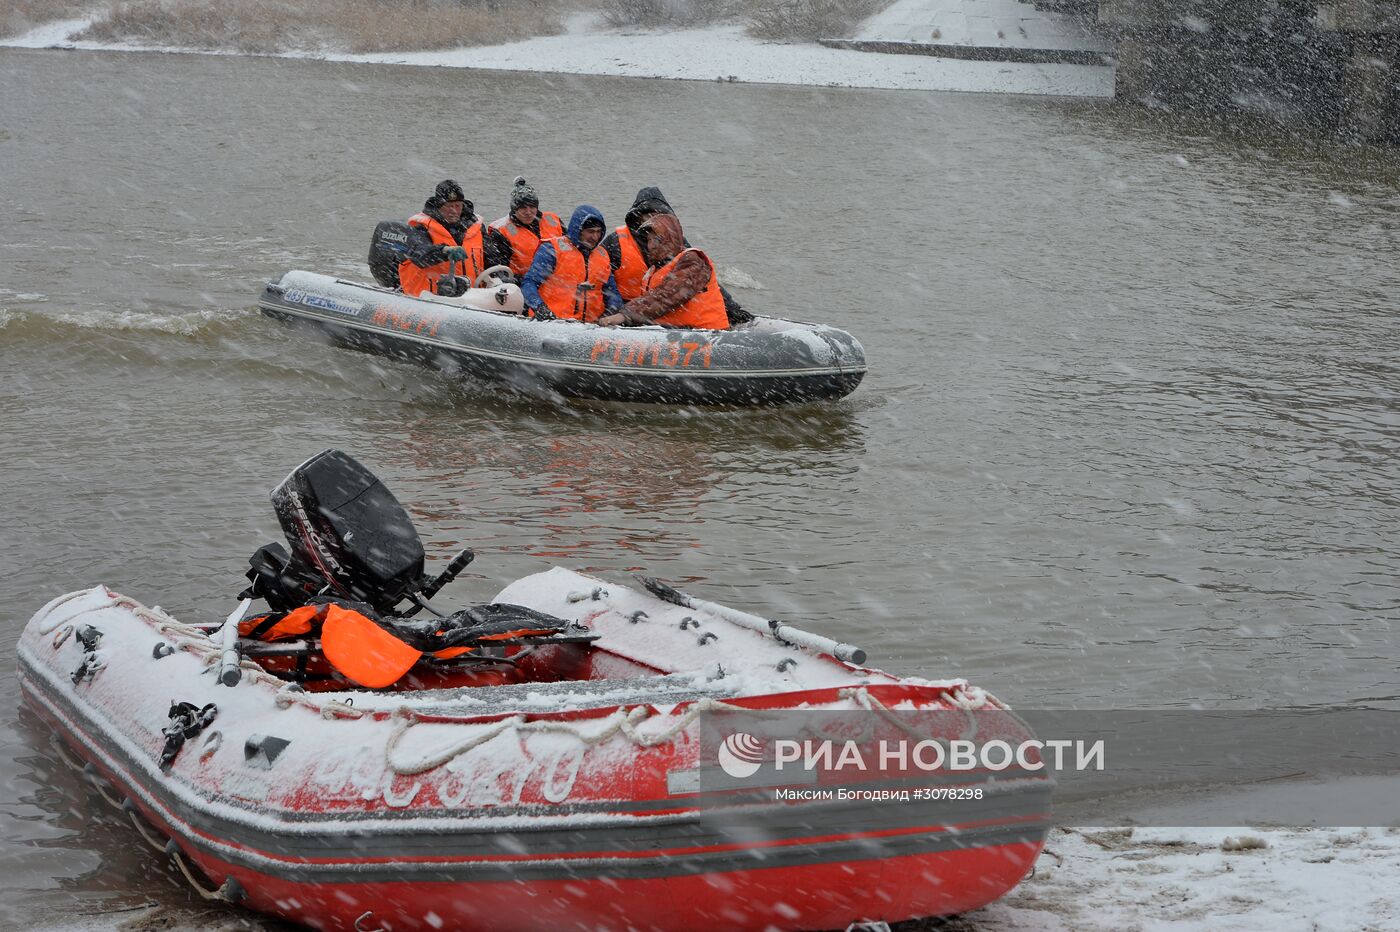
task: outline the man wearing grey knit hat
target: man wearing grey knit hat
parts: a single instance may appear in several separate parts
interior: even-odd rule
[[[542,241],[565,235],[564,227],[559,216],[551,212],[540,212],[537,192],[522,175],[514,179],[510,202],[510,214],[490,224],[490,230],[500,235],[511,248],[510,269],[520,279],[530,267],[537,249]]]

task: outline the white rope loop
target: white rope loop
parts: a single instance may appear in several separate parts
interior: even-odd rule
[[[225,895],[222,888],[207,888],[194,877],[187,866],[182,852],[177,848],[171,852],[171,857],[189,884],[201,898],[210,901],[217,901],[231,904],[235,902]]]
[[[401,706],[392,713],[394,727],[385,745],[384,760],[386,768],[397,775],[414,776],[437,768],[511,730],[521,733],[548,733],[570,735],[589,748],[600,745],[620,734],[636,746],[648,748],[671,742],[706,711],[753,711],[720,700],[702,699],[694,703],[668,726],[655,734],[644,734],[638,727],[653,717],[651,708],[645,705],[618,709],[606,718],[606,724],[591,732],[572,723],[549,720],[527,721],[525,715],[518,715],[504,720],[438,752],[411,762],[395,760],[399,745],[407,731],[421,721],[409,707]]]

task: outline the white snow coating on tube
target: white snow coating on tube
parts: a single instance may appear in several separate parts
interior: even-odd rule
[[[144,802],[161,811],[167,804],[142,787],[161,786],[164,796],[242,824],[278,832],[338,832],[349,820],[333,818],[317,826],[288,823],[289,788],[246,766],[243,742],[251,735],[271,735],[290,740],[278,761],[282,773],[302,773],[324,798],[394,807],[409,806],[422,788],[486,804],[508,804],[483,776],[493,772],[553,774],[558,761],[587,754],[587,767],[612,772],[635,758],[638,746],[669,740],[712,700],[703,696],[639,706],[580,723],[528,720],[499,705],[482,721],[480,705],[425,696],[425,711],[459,717],[458,721],[418,721],[410,697],[393,693],[294,693],[247,661],[243,681],[233,688],[218,686],[213,675],[221,650],[212,636],[99,586],[52,602],[24,631],[18,649],[25,690],[89,756],[118,771],[130,770]],[[604,651],[622,645],[652,666],[673,671],[672,686],[714,686],[716,698],[833,686],[863,694],[866,685],[907,681],[787,647],[720,619],[707,619],[705,629],[721,636],[705,642],[679,623],[687,610],[608,582],[606,599],[568,604],[569,593],[605,582],[557,568],[508,585],[497,601],[512,601],[590,623]],[[217,704],[218,713],[197,753],[181,753],[168,775],[160,773],[157,757],[171,701]],[[75,687],[70,678],[85,653],[75,637],[56,642],[42,627],[54,620],[89,624],[102,632],[100,668]],[[562,820],[607,822],[609,815],[557,812],[541,816],[494,816],[472,824],[491,829]],[[425,831],[445,830],[454,820],[408,813],[394,825]],[[642,678],[594,699],[617,707],[628,689],[655,690],[663,676]],[[962,680],[950,680],[950,700],[962,704],[983,701]],[[859,708],[855,699],[844,694],[821,708]],[[548,704],[550,686],[538,683],[527,695]],[[576,697],[555,697],[554,711],[577,709]],[[776,661],[794,656],[802,661],[779,672]],[[134,682],[148,683],[157,674],[160,689],[132,688]],[[177,649],[157,657],[152,651],[161,642]],[[416,777],[414,767],[430,761],[432,772]],[[640,607],[649,615],[646,621],[629,620]],[[381,830],[360,820],[358,831]],[[101,743],[83,737],[100,733]]]

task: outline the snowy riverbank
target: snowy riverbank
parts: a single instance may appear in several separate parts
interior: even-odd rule
[[[895,55],[826,48],[816,44],[763,42],[746,35],[738,24],[677,31],[644,31],[609,29],[596,14],[572,16],[564,35],[533,38],[507,44],[428,52],[351,54],[330,49],[288,53],[284,56],[340,61],[481,69],[815,86],[1102,97],[1113,95],[1113,68],[1106,66],[969,61],[920,55]],[[22,36],[0,41],[0,45],[13,47],[235,54],[218,50],[182,49],[72,40],[90,21],[83,19],[47,24]]]
[[[958,932],[1098,932],[1170,929],[1176,932],[1307,930],[1311,932],[1355,932],[1400,929],[1400,896],[1395,881],[1400,873],[1400,786],[1395,777],[1355,777],[1320,783],[1300,780],[1212,791],[1141,810],[1139,819],[1163,826],[1175,817],[1192,822],[1208,812],[1223,820],[1255,821],[1260,813],[1307,809],[1308,793],[1356,794],[1391,801],[1378,807],[1376,820],[1391,827],[1355,828],[1300,827],[1188,828],[1140,827],[1053,830],[1032,876],[1004,899],[966,917]]]

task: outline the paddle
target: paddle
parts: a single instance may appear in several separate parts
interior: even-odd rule
[[[636,574],[635,578],[651,593],[666,602],[688,608],[707,611],[732,622],[770,636],[779,642],[830,654],[840,660],[859,665],[864,663],[867,655],[863,649],[793,627],[777,620],[766,619],[718,604],[694,598],[658,579]]]

